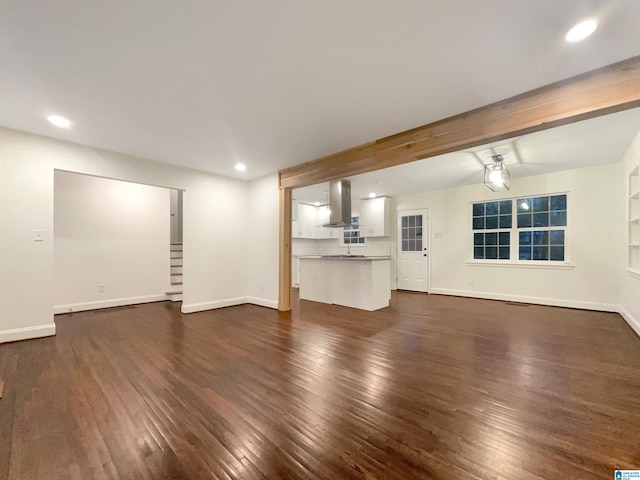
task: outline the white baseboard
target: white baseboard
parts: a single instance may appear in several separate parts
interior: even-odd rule
[[[165,294],[158,294],[154,295],[132,297],[95,301],[54,306],[54,314],[61,314],[75,312],[92,310],[137,304],[168,300],[168,296]]]
[[[193,313],[202,311],[209,310],[231,306],[239,305],[247,303],[247,297],[238,297],[236,298],[226,299],[208,302],[197,303],[191,304],[182,304],[181,312],[186,314],[187,313]]]
[[[31,339],[52,336],[56,334],[56,327],[54,323],[50,324],[7,330],[0,331],[0,343],[10,342]]]
[[[227,307],[245,304],[247,303],[270,308],[277,309],[278,305],[277,301],[248,296],[246,297],[239,297],[215,301],[190,304],[183,304],[181,310],[185,314]]]
[[[619,306],[618,312],[624,319],[627,323],[635,332],[640,337],[640,319],[635,318],[634,316],[623,307]]]
[[[278,309],[278,302],[273,300],[266,299],[255,297],[247,297],[246,302],[247,303],[274,309]]]
[[[495,300],[518,302],[542,305],[573,308],[598,311],[613,312],[619,313],[620,309],[619,305],[603,303],[539,297],[534,297],[473,291],[451,289],[433,288],[430,293],[437,294],[477,298]]]

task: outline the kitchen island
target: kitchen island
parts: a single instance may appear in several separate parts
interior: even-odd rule
[[[391,268],[390,257],[369,257],[353,255],[329,255],[325,256],[312,256],[300,257],[300,298],[313,301],[350,307],[371,311],[380,309],[388,306],[391,294],[391,286],[390,282]]]

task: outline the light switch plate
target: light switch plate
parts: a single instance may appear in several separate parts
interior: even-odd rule
[[[442,238],[443,236],[443,234],[441,233],[435,233],[435,238]]]
[[[33,240],[36,242],[43,242],[44,240],[44,231],[42,230],[34,230],[33,233]]]

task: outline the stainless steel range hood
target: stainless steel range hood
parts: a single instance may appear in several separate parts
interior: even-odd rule
[[[351,225],[351,186],[350,181],[346,180],[330,181],[329,193],[330,223],[322,225],[322,227],[329,228],[339,228]]]

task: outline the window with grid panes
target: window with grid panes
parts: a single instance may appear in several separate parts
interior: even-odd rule
[[[423,217],[421,213],[418,215],[412,215],[402,216],[401,248],[403,252],[422,251],[423,245],[423,226],[422,221]]]
[[[359,222],[359,217],[358,216],[354,217],[351,217],[351,223],[356,225],[345,226],[343,230],[343,245],[352,245],[356,244],[363,245],[365,242],[365,237],[360,236],[360,231],[357,225]]]
[[[518,254],[519,261],[565,261],[565,237],[567,222],[567,194],[549,195],[517,199]]]
[[[473,258],[479,260],[510,260],[511,232],[513,223],[512,200],[504,200],[500,201],[480,202],[472,204],[473,253]]]

